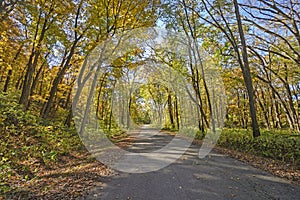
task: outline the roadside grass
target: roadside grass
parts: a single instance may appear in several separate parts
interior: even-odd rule
[[[218,141],[217,145],[223,147],[241,152],[243,152],[254,155],[274,159],[279,160],[284,162],[291,163],[296,165],[300,165],[300,133],[294,132],[287,130],[261,130],[261,136],[253,139],[251,130],[239,129],[231,129],[225,128],[222,132]]]
[[[274,130],[261,129],[261,137],[253,138],[251,129],[243,129],[223,128],[219,137],[217,141],[217,146],[221,147],[262,157],[269,158],[293,164],[300,166],[300,133],[288,130],[284,130],[272,129]],[[187,137],[194,137],[195,143],[201,143],[206,134],[199,131],[192,129],[185,128],[179,131],[174,129],[167,128],[163,128],[162,130],[169,133],[175,134],[180,134]]]

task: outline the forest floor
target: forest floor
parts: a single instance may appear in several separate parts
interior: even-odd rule
[[[46,165],[42,164],[37,161],[30,167],[40,169],[34,172],[34,179],[20,181],[19,177],[12,176],[9,182],[14,189],[6,194],[4,195],[0,195],[0,199],[10,199],[8,200],[21,199],[32,200],[36,199],[41,200],[41,199],[45,200],[78,199],[86,191],[102,184],[104,177],[111,176],[115,173],[106,166],[97,161],[85,148],[78,151],[74,151],[64,156],[59,157],[56,161]],[[124,148],[133,142],[133,136],[128,136],[125,138],[114,138],[120,147]]]
[[[203,160],[199,160],[196,155],[198,149],[201,141],[195,141],[189,151],[195,153],[190,155],[185,155],[175,163],[161,170],[144,174],[133,174],[119,173],[110,169],[96,160],[85,150],[74,152],[61,157],[56,161],[46,167],[41,165],[36,173],[34,178],[29,181],[17,182],[12,178],[11,183],[16,189],[7,194],[5,199],[96,199],[100,197],[104,199],[172,199],[174,194],[176,198],[187,199],[193,199],[200,195],[205,199],[213,199],[217,197],[244,199],[249,199],[254,198],[256,193],[267,199],[271,197],[283,199],[296,199],[300,194],[300,170],[298,166],[271,159],[263,158],[218,147],[216,147],[213,153]],[[118,145],[124,148],[130,147],[133,143],[139,145],[139,141],[135,141],[134,136],[129,136],[125,138],[118,139]],[[166,134],[165,141],[170,141],[170,135]],[[150,143],[157,143],[154,139]],[[210,183],[211,188],[207,188]],[[157,182],[157,186],[153,185]]]

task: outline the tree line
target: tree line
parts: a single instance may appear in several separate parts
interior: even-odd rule
[[[43,119],[65,114],[65,124],[70,126],[72,117],[71,104],[72,89],[79,73],[79,69],[86,57],[99,43],[119,33],[138,28],[155,26],[158,22],[171,31],[185,34],[192,46],[189,59],[183,60],[173,55],[165,49],[156,49],[154,59],[158,62],[165,62],[171,67],[181,72],[192,85],[192,97],[196,103],[199,128],[203,133],[208,128],[213,128],[218,120],[213,110],[214,104],[208,82],[207,64],[217,66],[224,83],[228,104],[226,108],[226,127],[252,128],[254,138],[260,135],[260,128],[276,129],[287,128],[300,132],[299,110],[300,106],[300,34],[299,30],[300,18],[300,3],[292,0],[282,1],[276,0],[238,1],[216,0],[212,1],[166,0],[133,1],[127,0],[67,0],[63,1],[45,0],[23,0],[1,5],[0,26],[0,82],[3,92],[16,92],[24,110],[35,110]],[[177,96],[167,89],[160,87],[153,82],[146,87],[132,92],[129,96],[129,102],[124,102],[125,108],[119,108],[121,119],[126,119],[125,113],[129,113],[136,120],[145,123],[149,120],[150,111],[141,111],[141,99],[151,99],[156,105],[164,105],[161,109],[165,111],[169,128],[180,128],[180,111]],[[100,77],[95,97],[98,118],[104,120],[109,130],[112,125],[112,97],[116,80],[126,76],[129,71],[137,70],[142,63],[134,62],[134,58],[141,57],[142,52],[134,51],[112,64],[112,69]],[[125,127],[130,125],[129,119],[121,122]]]

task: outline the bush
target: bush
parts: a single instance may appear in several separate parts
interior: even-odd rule
[[[289,133],[286,131],[281,131],[277,130],[271,131],[262,131],[261,137],[253,138],[251,131],[244,130],[238,129],[224,129],[218,141],[218,145],[223,147],[228,148],[239,151],[250,153],[255,155],[262,156],[270,158],[292,163],[299,165],[300,163],[300,133]]]
[[[1,158],[0,163],[0,192],[6,192],[10,190],[9,183],[8,183],[11,176],[20,177],[18,178],[27,180],[33,178],[34,178],[34,167],[30,164],[38,162],[40,163],[38,164],[50,166],[51,162],[55,162],[58,160],[59,156],[68,154],[70,151],[82,148],[82,144],[76,132],[75,128],[70,128],[66,127],[59,121],[44,120],[38,117],[29,111],[24,112],[21,107],[17,102],[16,97],[12,95],[0,94],[0,130],[1,134],[0,151]]]

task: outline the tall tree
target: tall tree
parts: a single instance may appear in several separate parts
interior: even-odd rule
[[[241,44],[242,44],[242,49],[243,65],[241,65],[242,70],[244,79],[248,94],[250,110],[250,113],[252,122],[253,136],[256,137],[260,136],[259,126],[258,123],[256,114],[256,110],[255,103],[253,87],[252,78],[251,76],[249,64],[248,57],[246,42],[245,38],[242,24],[238,5],[237,0],[234,0],[235,13],[238,25],[239,32]]]
[[[33,32],[32,39],[33,43],[32,44],[31,51],[26,67],[26,71],[24,80],[22,90],[21,96],[19,100],[19,103],[23,105],[23,109],[26,110],[28,109],[30,94],[32,84],[33,76],[34,73],[40,57],[42,49],[42,44],[44,40],[46,33],[49,29],[54,20],[53,20],[52,16],[55,9],[55,3],[52,1],[48,2],[42,2],[39,8],[36,11],[34,5],[30,5],[28,8],[29,13],[31,11],[33,12],[32,16],[35,17],[36,22],[31,24],[33,25],[36,24],[34,30],[34,34]],[[37,16],[35,16],[36,14],[37,11]]]
[[[60,66],[60,69],[53,82],[52,85],[49,95],[48,99],[44,105],[41,111],[41,117],[46,118],[48,115],[50,111],[54,97],[57,91],[58,86],[62,79],[65,74],[65,73],[69,66],[76,49],[78,43],[83,37],[87,29],[87,27],[84,28],[80,34],[79,31],[79,22],[82,10],[83,0],[81,0],[77,6],[76,11],[74,18],[75,18],[73,30],[74,32],[74,38],[72,42],[71,43],[70,49],[66,48],[65,53]]]

